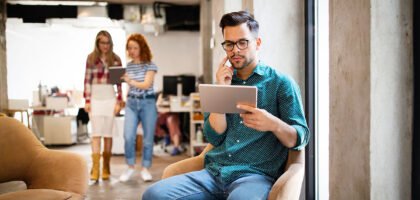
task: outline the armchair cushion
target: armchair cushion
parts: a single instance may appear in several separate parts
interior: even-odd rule
[[[2,195],[0,195],[0,200],[11,200],[21,199],[42,200],[79,200],[83,199],[83,196],[74,193],[55,190],[47,189],[33,189],[29,190],[26,190],[15,192],[6,193]]]

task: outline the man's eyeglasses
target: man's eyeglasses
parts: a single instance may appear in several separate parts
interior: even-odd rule
[[[236,42],[226,41],[222,43],[221,44],[224,50],[227,51],[231,51],[233,50],[235,45],[236,45],[238,49],[243,50],[247,48],[248,46],[249,40],[245,39],[241,39]]]

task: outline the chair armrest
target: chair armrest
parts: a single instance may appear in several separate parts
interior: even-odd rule
[[[284,173],[280,176],[274,184],[269,194],[269,200],[285,200],[283,199],[292,200],[299,200],[303,180],[304,176],[305,154],[305,149],[299,151],[289,150],[288,158]]]
[[[269,194],[269,200],[298,200],[300,195],[304,174],[304,168],[303,164],[298,163],[296,164],[291,164],[286,172],[281,175],[277,180],[273,186]]]
[[[86,161],[82,156],[73,153],[54,150],[43,149],[39,151],[37,158],[33,158],[33,162],[26,175],[25,181],[29,189],[51,189],[72,192],[83,196],[87,193],[88,179],[88,173]]]
[[[162,179],[168,178],[177,175],[200,170],[204,168],[204,156],[195,156],[197,157],[193,157],[179,161],[175,163],[171,164],[165,168],[164,173],[163,171]]]
[[[212,144],[208,144],[205,148],[200,154],[200,155],[194,157],[179,161],[170,165],[166,167],[163,173],[162,178],[163,179],[173,176],[190,172],[200,170],[204,168],[204,162],[205,154],[213,148]]]

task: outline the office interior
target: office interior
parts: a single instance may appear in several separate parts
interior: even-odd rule
[[[92,51],[94,37],[98,31],[104,29],[110,32],[114,41],[114,50],[121,58],[124,65],[128,60],[125,51],[125,40],[130,33],[143,33],[148,41],[154,56],[153,61],[159,68],[154,85],[155,90],[165,92],[165,80],[168,84],[167,92],[171,94],[161,105],[162,110],[173,108],[184,116],[185,151],[179,156],[170,156],[158,141],[155,146],[152,172],[154,179],[152,183],[142,181],[138,175],[130,183],[119,183],[118,177],[125,167],[124,159],[119,151],[112,159],[112,175],[110,181],[101,181],[95,184],[87,183],[87,189],[83,194],[86,199],[139,199],[148,186],[159,179],[167,165],[198,155],[191,144],[191,136],[196,142],[196,125],[191,125],[197,112],[193,107],[200,101],[195,92],[189,92],[200,83],[213,83],[218,64],[225,54],[220,44],[224,39],[217,24],[223,14],[231,11],[246,10],[253,13],[260,26],[262,44],[258,58],[281,72],[290,75],[298,84],[301,90],[306,115],[311,131],[311,140],[305,151],[306,155],[302,170],[304,178],[296,184],[300,199],[420,199],[420,192],[420,154],[418,132],[418,71],[415,67],[418,63],[418,42],[419,4],[412,0],[381,1],[375,0],[352,0],[346,1],[328,0],[283,1],[269,0],[168,0],[164,1],[142,0],[58,1],[1,1],[0,48],[0,112],[17,111],[12,116],[26,126],[47,148],[63,150],[83,156],[87,169],[91,165],[89,141],[89,125],[84,132],[73,122],[78,109],[83,107],[83,77],[87,53]],[[28,6],[47,5],[54,7],[65,3],[73,8],[73,16],[48,18],[43,22],[31,22],[19,17],[10,17],[9,8],[21,4]],[[34,105],[42,105],[42,93],[51,90],[54,86],[73,95],[63,103],[61,98],[44,98],[53,107],[46,110],[60,110],[55,114],[45,110],[47,116],[34,116]],[[200,26],[172,26],[165,17],[171,11],[181,16],[182,9],[193,9],[183,12],[196,16],[193,21]],[[0,183],[0,197],[9,193],[27,190],[23,182]],[[181,86],[186,81],[181,77],[195,77],[194,87]],[[65,129],[73,130],[67,138],[57,137],[56,133]],[[118,147],[121,138],[115,137],[113,146]],[[13,154],[0,148],[0,154]],[[163,16],[156,15],[156,6]],[[123,121],[123,111],[119,123]],[[78,135],[82,131],[88,135]]]

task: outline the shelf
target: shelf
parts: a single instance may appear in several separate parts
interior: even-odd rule
[[[191,119],[190,120],[190,142],[191,156],[194,156],[199,154],[206,147],[208,143],[204,142],[200,143],[198,143],[196,139],[197,137],[197,130],[198,126],[200,126],[202,130],[204,122],[204,116],[201,110],[200,98],[199,93],[191,93],[190,98],[190,106],[191,104],[190,115]]]

